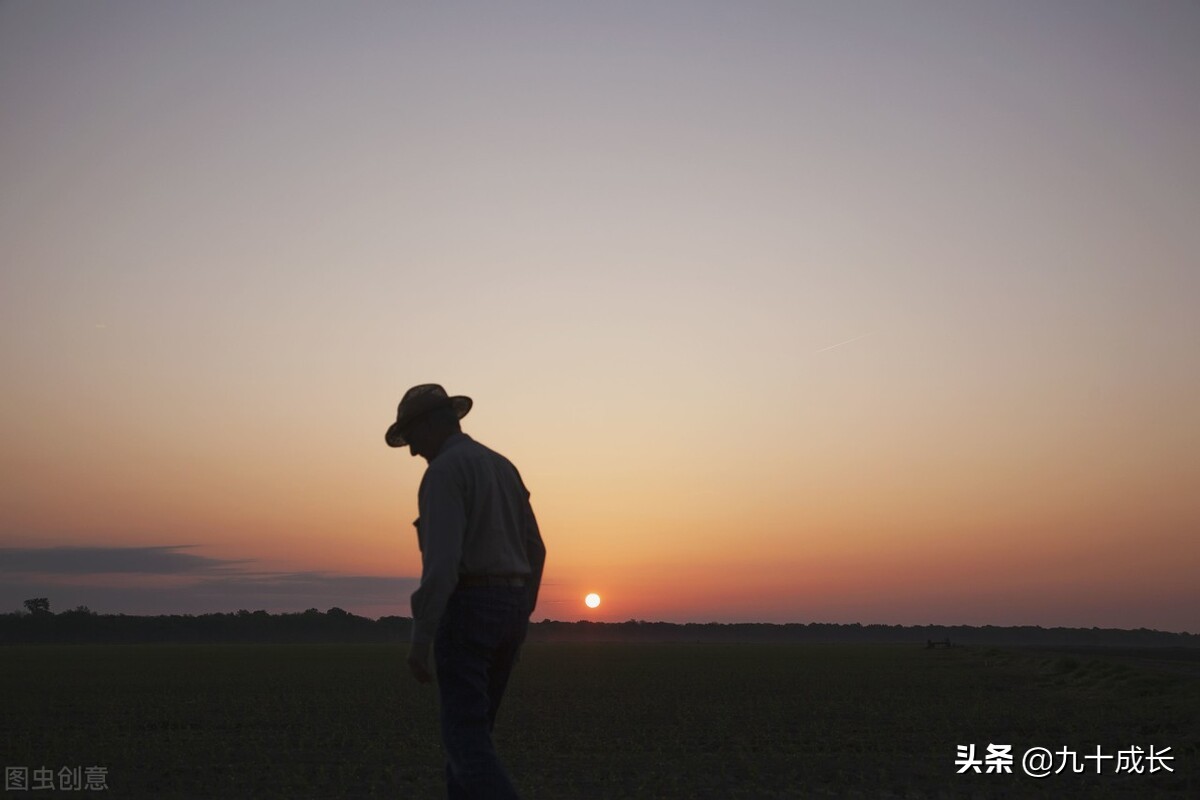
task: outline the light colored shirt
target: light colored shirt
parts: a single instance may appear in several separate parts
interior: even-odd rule
[[[420,586],[412,595],[413,642],[432,642],[447,603],[457,585],[459,575],[526,576],[527,613],[533,612],[544,566],[545,549],[529,499],[530,495],[515,467],[505,457],[459,432],[446,440],[425,471],[418,493],[419,517],[416,523],[423,568]]]

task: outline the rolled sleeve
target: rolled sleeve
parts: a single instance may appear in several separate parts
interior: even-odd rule
[[[419,521],[423,568],[420,586],[412,595],[413,628],[412,642],[432,642],[449,598],[457,585],[467,519],[465,500],[461,489],[450,473],[430,469],[424,476],[418,495],[420,517]]]

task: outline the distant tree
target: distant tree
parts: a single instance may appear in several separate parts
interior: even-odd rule
[[[339,607],[332,607],[325,613],[331,617],[344,617],[349,616],[347,612]]]
[[[38,615],[50,613],[50,603],[48,598],[32,598],[24,601],[23,604],[30,614]]]

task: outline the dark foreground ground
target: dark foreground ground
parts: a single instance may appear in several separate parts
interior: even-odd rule
[[[1200,680],[1193,651],[1075,651],[851,645],[533,644],[527,646],[501,713],[496,740],[515,780],[526,798],[1120,798],[1200,797]],[[0,648],[0,753],[8,797],[299,798],[431,798],[443,796],[434,689],[414,683],[403,669],[404,648],[393,645],[25,645]],[[1062,772],[1039,779],[1025,774],[1021,757],[1034,747],[1074,751],[1084,773]],[[1012,746],[1011,773],[958,774],[958,747],[972,745],[982,761],[990,744]],[[1174,758],[1149,764],[1149,749]],[[27,791],[13,788],[24,769]],[[1054,755],[1052,770],[1070,756]]]

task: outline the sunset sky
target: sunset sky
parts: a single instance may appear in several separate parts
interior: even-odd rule
[[[1140,627],[1200,633],[1200,4],[1185,2],[571,2],[557,3],[13,1],[0,4],[0,403],[0,612],[45,595],[54,608],[133,613],[329,609],[404,615],[421,566],[412,524],[424,462],[383,443],[403,390],[430,381],[476,400],[463,429],[514,460],[531,490],[550,556],[537,618]]]

